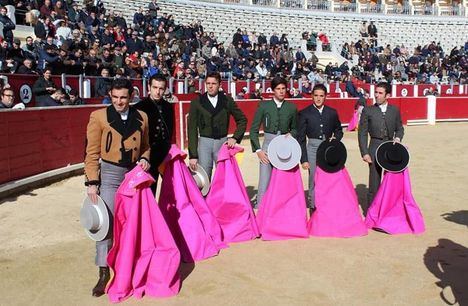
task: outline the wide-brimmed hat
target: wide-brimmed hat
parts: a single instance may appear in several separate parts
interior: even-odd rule
[[[344,167],[347,157],[347,152],[346,148],[342,142],[338,140],[334,139],[330,141],[323,141],[319,146],[317,150],[317,165],[323,170],[330,173],[338,172],[340,170]]]
[[[210,179],[207,174],[203,167],[201,167],[198,163],[197,168],[197,169],[198,170],[194,171],[189,168],[194,179],[203,196],[206,196],[210,188]]]
[[[80,222],[84,229],[87,235],[93,240],[97,241],[101,241],[105,239],[109,231],[110,226],[110,222],[109,213],[106,205],[102,199],[98,195],[98,200],[97,204],[92,203],[88,196],[86,197],[83,203],[82,207],[80,211]]]
[[[400,172],[404,170],[408,167],[410,159],[409,153],[406,147],[401,144],[397,142],[395,143],[392,141],[386,141],[379,145],[376,151],[376,160],[377,164],[385,170],[389,172]]]
[[[271,141],[268,147],[268,157],[272,165],[276,168],[282,170],[289,170],[293,168],[299,164],[301,156],[301,149],[299,144],[295,138],[291,136],[278,135]]]

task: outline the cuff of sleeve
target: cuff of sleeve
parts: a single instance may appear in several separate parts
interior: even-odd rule
[[[86,187],[87,186],[94,186],[92,185],[96,186],[100,185],[100,181],[98,180],[93,180],[91,181],[87,181],[84,183]]]
[[[149,159],[148,159],[145,157],[140,157],[140,160],[144,160],[148,162],[149,163],[150,162]]]
[[[256,151],[255,149],[255,153],[262,151],[261,149],[257,149]]]

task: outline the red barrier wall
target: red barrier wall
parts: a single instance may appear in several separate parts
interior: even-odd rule
[[[66,107],[45,109],[41,108],[21,111],[0,111],[0,118],[0,162],[0,183],[3,183],[37,174],[69,165],[82,162],[84,157],[85,135],[89,114],[97,107],[86,106],[70,108]]]
[[[451,119],[468,119],[468,97],[459,98],[455,97],[437,97],[436,112],[436,120]]]

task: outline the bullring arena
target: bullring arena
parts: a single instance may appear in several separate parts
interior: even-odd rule
[[[231,244],[216,256],[194,264],[182,263],[179,269],[182,282],[179,294],[170,298],[130,298],[122,303],[133,305],[468,305],[468,215],[466,190],[468,181],[468,144],[464,139],[468,132],[468,86],[467,82],[468,4],[467,0],[401,1],[346,1],[252,0],[190,1],[160,0],[158,16],[165,13],[187,28],[203,25],[205,32],[213,32],[219,44],[206,55],[201,49],[186,57],[163,46],[166,41],[154,36],[159,54],[167,52],[168,66],[159,62],[158,71],[167,76],[175,117],[174,143],[187,150],[187,122],[190,100],[205,91],[203,73],[199,73],[199,64],[218,58],[220,45],[227,49],[237,29],[266,34],[267,39],[276,33],[289,35],[288,47],[295,53],[301,47],[307,63],[315,53],[318,58],[312,70],[300,74],[294,54],[292,68],[283,67],[291,90],[289,98],[300,110],[312,103],[308,86],[318,83],[329,64],[349,62],[350,70],[332,69],[323,76],[329,95],[326,104],[337,109],[344,128],[343,142],[347,150],[346,167],[351,177],[362,213],[367,210],[366,198],[369,170],[360,155],[356,131],[346,131],[346,126],[352,116],[359,94],[368,93],[367,105],[372,104],[376,81],[386,79],[393,85],[389,103],[400,108],[405,129],[403,143],[411,153],[410,170],[413,195],[424,217],[426,232],[418,235],[393,235],[371,230],[367,236],[355,238],[316,238],[269,241],[256,240]],[[0,109],[0,237],[0,305],[109,305],[108,296],[92,297],[91,291],[96,279],[94,260],[94,242],[87,237],[80,224],[80,210],[85,194],[83,163],[86,129],[90,112],[102,107],[99,86],[103,80],[121,74],[111,67],[109,76],[100,75],[106,58],[89,71],[76,57],[70,71],[60,70],[67,65],[62,62],[52,68],[52,83],[68,92],[62,106],[41,106],[36,99],[35,83],[44,72],[40,62],[43,56],[34,59],[32,69],[37,73],[19,74],[20,63],[2,58],[1,79],[13,89],[16,109]],[[248,131],[260,98],[267,100],[273,96],[268,90],[273,67],[265,74],[225,69],[221,89],[234,98],[249,120]],[[89,3],[77,3],[80,9],[121,16],[143,41],[143,29],[136,28],[132,21],[139,6],[147,9],[149,1],[135,0],[112,2],[107,0],[98,8]],[[130,77],[140,99],[148,95],[147,78],[152,66],[149,56],[150,51],[123,60],[123,75]],[[382,49],[370,47],[377,56],[378,68],[367,72],[365,52],[344,46],[360,39],[359,26],[365,21],[373,21],[379,29],[378,44]],[[258,185],[258,159],[251,149],[249,138],[246,134],[241,144],[245,149],[239,163],[249,198],[254,199]],[[31,34],[43,49],[49,37],[39,38],[40,31],[34,30],[44,16],[17,8],[15,36],[23,45]],[[95,26],[70,21],[69,28],[78,30],[89,41]],[[78,48],[60,48],[64,40],[52,38],[55,52],[64,52],[70,60]],[[99,56],[107,49],[117,52],[118,42],[106,47],[97,35]],[[69,102],[71,89],[84,101],[77,106]],[[189,69],[192,59],[198,64],[192,71],[176,71],[179,64]],[[307,191],[308,172],[301,170],[303,185]],[[425,65],[428,58],[437,66],[434,73]],[[102,32],[111,23],[107,14],[101,27]],[[133,59],[141,64],[141,69],[131,66]],[[407,57],[400,57],[404,45],[408,51]],[[428,72],[412,71],[411,64]],[[14,8],[8,7],[8,16],[15,16]],[[318,34],[315,45],[308,35]],[[414,64],[415,51],[422,62]],[[239,54],[246,50],[243,41]],[[221,61],[217,69],[226,68]]]

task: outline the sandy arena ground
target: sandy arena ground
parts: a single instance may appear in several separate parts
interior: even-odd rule
[[[468,305],[468,210],[467,206],[468,172],[468,143],[462,135],[468,134],[468,124],[453,123],[434,126],[421,126],[407,127],[404,142],[409,146],[412,157],[410,169],[414,196],[421,208],[426,221],[427,231],[421,236],[392,236],[372,231],[366,237],[350,239],[311,239],[274,242],[254,241],[233,245],[218,256],[197,264],[183,267],[184,280],[179,296],[168,299],[157,299],[146,297],[141,300],[131,298],[124,304],[131,305],[445,305],[444,299],[452,303],[456,297],[461,305]],[[46,187],[34,190],[16,198],[4,199],[0,203],[0,305],[105,305],[109,303],[107,297],[93,298],[90,293],[97,279],[97,269],[93,266],[94,244],[86,236],[79,224],[79,209],[84,197],[83,177],[74,177]],[[346,133],[344,139],[348,152],[347,166],[362,202],[365,197],[368,169],[360,159],[356,133]],[[257,186],[258,166],[256,157],[250,153],[250,144],[244,140],[247,151],[241,165],[249,193]],[[304,171],[303,180],[306,185],[306,175]]]

